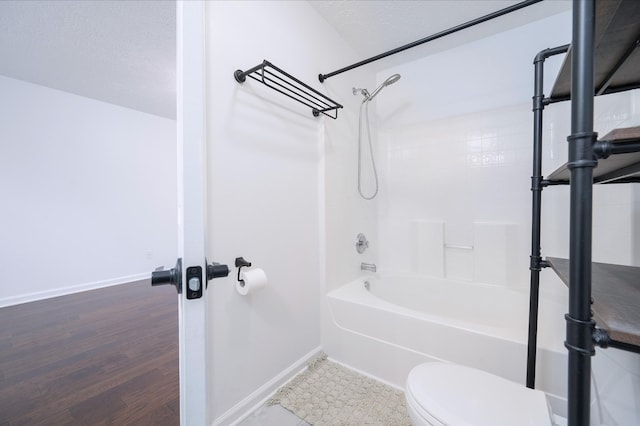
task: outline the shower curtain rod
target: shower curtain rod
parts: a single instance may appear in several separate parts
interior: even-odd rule
[[[527,0],[508,7],[472,20],[448,29],[426,37],[383,53],[329,73],[327,74],[319,74],[318,78],[320,82],[324,82],[328,78],[332,77],[339,74],[384,58],[403,51],[459,31],[487,21],[518,10],[542,1],[543,0]]]

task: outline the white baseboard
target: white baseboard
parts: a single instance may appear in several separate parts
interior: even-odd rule
[[[152,273],[143,273],[134,275],[99,281],[61,288],[19,295],[0,299],[0,308],[3,307],[21,304],[60,296],[101,288],[128,283],[135,281],[146,279],[150,279]]]
[[[235,425],[246,418],[257,409],[263,405],[279,388],[305,369],[310,360],[316,356],[322,351],[321,347],[317,347],[292,364],[291,366],[284,370],[276,376],[214,420],[213,426],[226,426]]]

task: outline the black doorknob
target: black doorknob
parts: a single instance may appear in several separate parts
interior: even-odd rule
[[[207,280],[211,280],[216,278],[227,277],[229,273],[229,269],[227,265],[214,262],[207,265]]]
[[[182,260],[183,259],[179,258],[176,263],[175,267],[171,269],[167,270],[163,270],[157,271],[152,272],[151,283],[152,286],[165,285],[167,284],[175,286],[178,293],[182,293]]]

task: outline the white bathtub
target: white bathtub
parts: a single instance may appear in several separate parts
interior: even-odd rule
[[[324,326],[323,343],[327,352],[332,358],[401,388],[410,369],[421,362],[442,360],[475,367],[524,384],[526,375],[527,332],[529,294],[504,287],[415,276],[385,275],[372,275],[358,279],[328,293],[327,302],[329,317]],[[541,297],[538,344],[536,387],[545,391],[549,396],[555,413],[564,415],[566,395],[566,351],[563,346],[564,334],[564,305]]]

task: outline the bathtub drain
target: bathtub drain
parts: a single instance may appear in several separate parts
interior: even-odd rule
[[[370,285],[369,281],[364,281],[364,287],[368,292],[370,289]]]

